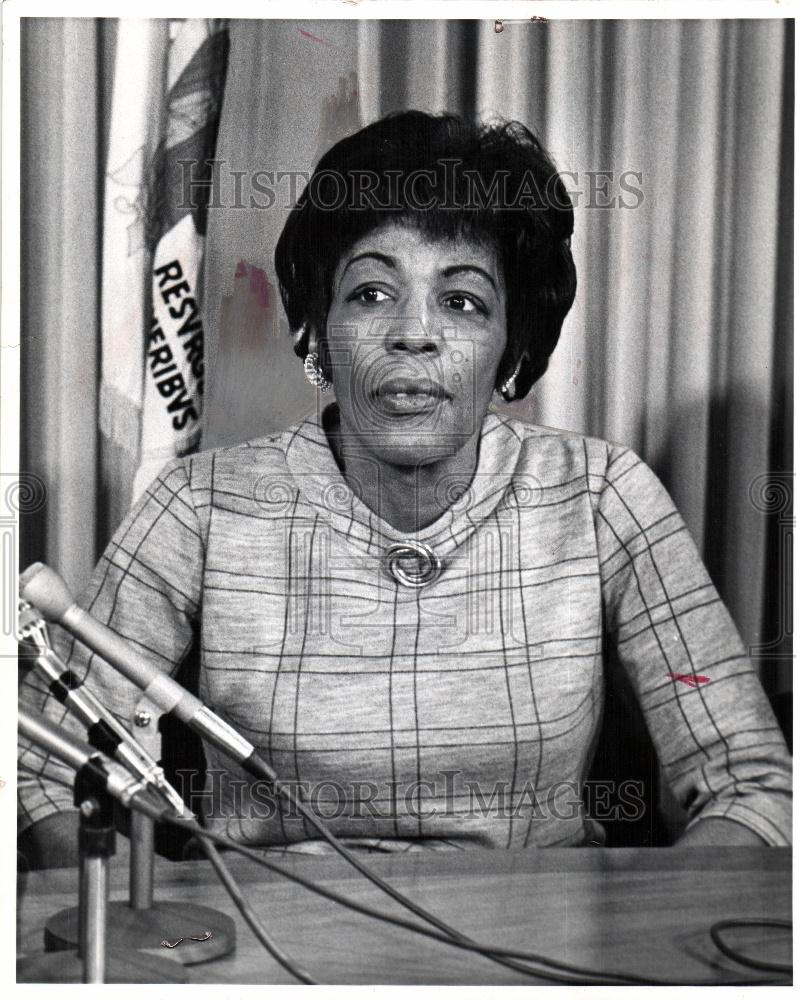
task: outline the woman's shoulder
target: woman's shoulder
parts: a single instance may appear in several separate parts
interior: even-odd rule
[[[543,471],[545,479],[567,478],[571,479],[578,475],[587,475],[591,477],[607,478],[617,466],[633,465],[642,461],[629,447],[621,443],[567,429],[533,423],[523,418],[493,410],[490,416],[493,428],[502,436],[511,436],[519,442],[518,469]]]
[[[631,448],[624,444],[564,429],[534,424],[518,418],[494,414],[500,422],[500,433],[514,435],[520,443],[516,465],[516,476],[559,497],[569,496],[581,491],[590,495],[594,510],[598,505],[602,511],[635,511],[631,517],[652,518],[670,516],[675,509],[671,496],[653,469]]]
[[[300,425],[238,443],[211,448],[174,460],[160,474],[170,474],[170,480],[186,491],[182,495],[194,510],[204,537],[208,535],[216,523],[210,514],[215,511],[224,512],[229,516],[260,519],[265,511],[270,509],[274,501],[293,494],[295,489],[286,456],[292,436],[300,432]]]
[[[225,481],[247,482],[253,474],[260,476],[287,473],[286,455],[291,441],[301,430],[303,422],[283,430],[237,443],[203,450],[183,458],[192,488],[201,488],[206,485],[222,486]]]

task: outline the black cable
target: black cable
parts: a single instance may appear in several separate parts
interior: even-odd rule
[[[433,925],[451,940],[473,945],[475,941],[461,933],[414,902],[386,882],[370,869],[340,842],[324,823],[317,818],[292,791],[287,784],[283,784],[271,767],[256,753],[246,761],[246,769],[258,777],[267,779],[278,792],[297,808],[300,813],[343,858],[366,878],[401,905],[420,918]],[[630,974],[601,973],[595,970],[586,970],[540,956],[532,956],[529,960],[580,975],[584,973],[617,981],[624,980],[626,984],[651,985],[701,985],[698,983],[680,983],[636,977]],[[514,960],[514,956],[505,953],[500,949],[488,949],[480,952],[485,957],[496,963],[526,974],[527,969]],[[738,985],[752,985],[747,982]]]
[[[392,917],[379,911],[339,895],[332,890],[328,890],[267,860],[255,851],[237,843],[229,838],[202,829],[201,834],[191,824],[187,824],[193,832],[209,841],[217,842],[253,860],[262,866],[295,882],[303,887],[345,907],[382,921],[410,930],[438,941],[481,954],[490,959],[495,949],[478,945],[461,936],[453,938],[443,933],[436,932],[398,917]],[[563,976],[559,976],[540,970],[529,969],[523,965],[512,963],[512,967],[523,973],[563,983],[576,984],[585,984],[585,981]],[[607,977],[608,981],[601,985],[612,985],[611,974],[596,972],[596,976]],[[186,825],[183,821],[177,821],[167,816],[168,820],[181,826]],[[510,951],[506,957],[516,957]],[[556,961],[551,965],[560,965]],[[523,952],[518,955],[526,957]]]
[[[738,963],[759,970],[792,974],[792,965],[781,963],[768,962],[747,956],[728,945],[723,940],[720,933],[724,930],[734,928],[763,927],[772,927],[788,929],[792,930],[792,922],[778,919],[730,919],[720,921],[712,925],[710,929],[710,935],[716,947],[726,956]]]
[[[460,937],[452,937],[397,916],[392,916],[339,894],[269,860],[256,851],[238,843],[223,835],[201,828],[194,822],[180,818],[176,814],[165,816],[166,821],[185,828],[198,835],[239,853],[265,868],[280,875],[314,893],[361,914],[402,928],[454,947],[479,954],[486,958],[503,957],[544,965],[573,973],[573,976],[561,976],[543,969],[538,969],[518,964],[515,970],[538,978],[576,985],[642,985],[719,986],[789,985],[789,980],[771,979],[717,980],[666,980],[626,973],[615,973],[575,966],[531,953],[494,946],[488,946]]]
[[[321,985],[291,959],[270,937],[257,916],[246,900],[237,883],[211,839],[203,833],[197,831],[196,835],[228,894],[260,942],[278,963],[300,982],[309,985]]]
[[[292,791],[288,785],[282,782],[267,762],[255,752],[244,763],[245,769],[256,777],[266,779],[279,794],[286,798],[332,847],[339,854],[353,867],[370,882],[416,916],[435,927],[452,940],[473,944],[472,939],[462,934],[440,919],[414,902],[381,878],[351,852],[329,829]],[[522,964],[507,956],[500,956],[496,951],[483,951],[483,956],[498,964],[526,974],[527,970]],[[563,964],[549,962],[551,967],[566,968]],[[571,982],[567,978],[563,982]]]

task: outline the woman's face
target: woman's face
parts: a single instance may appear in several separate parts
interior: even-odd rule
[[[432,240],[409,225],[391,224],[367,234],[342,256],[335,271],[332,301],[327,320],[327,341],[345,448],[354,447],[392,465],[426,464],[455,454],[480,431],[495,385],[498,367],[506,346],[506,291],[495,250],[467,240]]]

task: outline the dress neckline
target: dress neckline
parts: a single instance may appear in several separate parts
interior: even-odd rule
[[[512,483],[522,444],[521,435],[507,420],[492,411],[487,414],[481,427],[476,468],[469,485],[453,475],[441,480],[438,487],[451,502],[438,518],[419,531],[408,534],[396,528],[368,507],[351,489],[339,467],[329,442],[325,428],[334,420],[336,404],[329,404],[326,408],[307,417],[283,436],[283,445],[288,466],[300,493],[315,509],[318,515],[347,537],[352,543],[372,553],[380,553],[396,542],[412,539],[431,547],[442,557],[447,556],[467,538],[498,506]]]

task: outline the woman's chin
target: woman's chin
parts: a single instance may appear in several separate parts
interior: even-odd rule
[[[380,460],[394,466],[402,467],[409,466],[414,467],[434,464],[440,461],[449,459],[462,449],[469,438],[461,435],[417,434],[408,433],[381,436],[378,442],[373,441],[372,453]]]
[[[397,401],[394,411],[375,405],[352,407],[338,401],[341,415],[341,429],[345,449],[368,453],[378,461],[394,466],[423,466],[450,459],[463,449],[480,430],[480,423],[471,407],[456,406],[446,399],[433,406],[412,408],[402,400]]]

